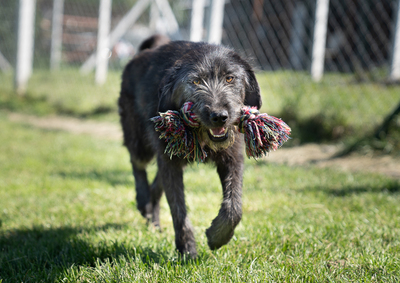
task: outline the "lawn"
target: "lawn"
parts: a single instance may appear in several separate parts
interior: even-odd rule
[[[229,244],[216,251],[209,251],[204,232],[218,212],[222,195],[218,177],[213,167],[201,164],[187,167],[184,176],[189,214],[195,230],[199,257],[192,261],[182,260],[174,248],[174,232],[168,206],[164,197],[161,204],[162,234],[148,226],[136,209],[134,186],[127,150],[122,146],[122,142],[87,135],[39,129],[21,122],[13,122],[8,119],[8,110],[43,116],[57,114],[117,122],[116,103],[120,81],[118,72],[111,72],[107,84],[101,87],[93,85],[91,77],[79,77],[74,69],[54,74],[40,70],[34,72],[26,97],[17,97],[12,91],[12,78],[10,74],[0,75],[0,283],[13,282],[347,282],[399,282],[400,275],[400,181],[376,174],[343,172],[313,167],[293,167],[272,164],[267,160],[246,160],[243,193],[243,218]],[[356,83],[346,76],[328,75],[321,84],[311,83],[305,74],[278,73],[258,74],[264,97],[264,111],[274,114],[290,108],[301,119],[311,118],[323,113],[359,133],[371,131],[400,100],[400,87],[373,83]],[[155,177],[156,167],[153,163],[149,169],[149,179]]]
[[[279,166],[268,163],[268,159],[259,161],[247,160],[244,181],[243,219],[230,243],[217,251],[209,251],[204,232],[218,212],[221,190],[214,168],[199,164],[187,168],[185,175],[187,201],[198,244],[199,256],[196,261],[182,261],[174,249],[174,233],[167,203],[163,197],[161,222],[164,232],[159,233],[146,225],[145,221],[135,209],[134,189],[128,155],[120,142],[56,131],[48,131],[9,121],[3,112],[0,116],[0,226],[0,282],[252,282],[397,282],[400,277],[400,181],[373,174],[354,174],[325,169]],[[154,177],[156,168],[152,164],[148,178]]]
[[[277,71],[279,72],[264,72],[258,73],[257,78],[260,85],[263,99],[263,107],[260,111],[287,119],[290,123],[295,133],[294,141],[309,141],[311,136],[318,140],[342,137],[362,137],[372,132],[395,107],[400,101],[400,85],[387,85],[382,82],[367,81],[363,82],[356,81],[352,75],[346,74],[326,74],[320,83],[312,82],[309,75],[304,72]],[[45,115],[54,113],[107,120],[116,121],[117,103],[121,79],[121,71],[109,71],[107,83],[102,86],[95,86],[93,75],[81,76],[77,69],[70,68],[55,72],[51,72],[47,70],[35,70],[29,83],[27,96],[17,98],[13,92],[12,74],[0,73],[0,108],[28,112],[39,115]],[[309,131],[309,136],[298,133],[297,126],[302,131]],[[322,137],[314,135],[321,130]],[[315,127],[321,128],[316,131]]]

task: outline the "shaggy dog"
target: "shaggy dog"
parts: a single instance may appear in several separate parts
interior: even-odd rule
[[[166,142],[160,139],[150,118],[168,110],[179,110],[186,101],[194,102],[192,110],[197,116],[201,124],[200,143],[207,154],[206,162],[214,162],[222,184],[223,199],[218,215],[206,231],[209,248],[216,249],[227,244],[234,234],[234,229],[241,220],[242,210],[243,136],[235,128],[235,122],[241,114],[241,110],[244,105],[261,108],[260,90],[251,66],[231,49],[217,45],[180,41],[169,42],[164,38],[157,35],[146,40],[142,45],[140,51],[126,67],[123,74],[119,102],[120,116],[124,137],[124,144],[129,151],[135,180],[137,207],[143,216],[152,221],[154,225],[159,226],[159,204],[162,193],[165,192],[173,220],[176,247],[181,254],[196,257],[197,253],[193,229],[187,215],[184,193],[183,170],[188,160],[165,154]],[[146,166],[155,157],[157,158],[158,172],[152,184],[148,184]]]

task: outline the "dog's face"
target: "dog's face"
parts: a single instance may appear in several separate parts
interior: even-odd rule
[[[201,122],[200,132],[201,143],[216,151],[227,148],[233,144],[236,134],[235,124],[241,114],[241,109],[245,105],[261,108],[261,99],[259,87],[250,65],[231,50],[220,46],[208,45],[202,45],[201,48],[192,50],[175,63],[174,67],[169,70],[163,80],[161,88],[159,107],[160,113],[169,110],[178,110],[185,102],[190,101],[194,103],[192,110]]]

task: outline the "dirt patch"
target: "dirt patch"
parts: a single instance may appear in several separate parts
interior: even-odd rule
[[[39,128],[51,130],[58,130],[65,131],[76,134],[85,134],[95,136],[112,140],[122,140],[122,132],[120,126],[113,123],[91,121],[78,119],[77,118],[63,117],[58,116],[40,117],[15,113],[10,113],[8,117],[10,121],[19,122],[25,123]]]
[[[344,147],[337,145],[306,144],[305,145],[289,148],[284,147],[268,155],[267,160],[274,163],[285,164],[292,166],[298,166],[311,165],[319,167],[332,167],[339,170],[355,172],[360,171],[383,174],[390,177],[396,178],[400,178],[400,159],[392,157],[388,155],[378,156],[365,156],[357,154],[353,154],[342,157],[335,157]]]
[[[336,158],[335,155],[343,149],[340,145],[331,145],[307,144],[305,145],[289,148],[284,147],[276,151],[271,153],[266,157],[269,162],[280,164],[286,164],[290,166],[306,166],[310,165],[320,167],[332,167],[339,170],[355,172],[360,171],[383,174],[389,177],[400,179],[400,159],[389,156],[362,156],[357,154]],[[55,116],[45,118],[14,113],[10,113],[8,116],[11,121],[26,123],[36,127],[46,129],[67,131],[76,134],[84,134],[112,140],[118,140],[122,141],[122,132],[119,125],[112,123],[100,122]]]

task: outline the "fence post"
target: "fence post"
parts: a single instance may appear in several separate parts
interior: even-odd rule
[[[179,25],[176,19],[173,11],[168,1],[166,0],[155,0],[155,2],[158,8],[163,20],[165,25],[166,25],[168,33],[171,35],[173,39],[182,39],[180,33],[179,29]]]
[[[35,12],[36,0],[19,0],[18,32],[17,39],[17,53],[15,73],[14,84],[16,91],[20,94],[24,94],[26,90],[26,86],[32,72],[34,41]]]
[[[149,5],[151,0],[138,0],[132,8],[127,13],[121,20],[109,35],[109,48],[111,48],[127,31],[134,24]],[[95,65],[96,61],[95,54],[91,54],[89,58],[84,62],[79,71],[83,74],[87,74],[92,70]]]
[[[98,32],[97,40],[96,63],[95,82],[99,85],[104,84],[105,80],[106,82],[108,67],[108,61],[110,53],[109,44],[109,35],[111,19],[112,0],[101,0],[99,9]]]
[[[390,74],[389,78],[391,81],[395,81],[400,80],[400,0],[398,0],[397,3],[397,8],[395,12],[395,24],[393,40],[392,58],[391,59]]]
[[[313,44],[312,53],[311,74],[313,81],[320,81],[322,78],[324,70],[325,48],[326,42],[327,28],[328,20],[329,4],[329,0],[317,0],[316,3],[315,21],[314,28]]]
[[[225,2],[224,0],[211,0],[211,8],[208,26],[207,28],[208,30],[207,42],[216,44],[220,44],[221,43],[223,27],[224,8]]]
[[[62,42],[63,24],[63,20],[64,0],[54,0],[53,3],[52,24],[51,43],[50,66],[50,70],[57,70],[60,68],[60,64],[62,55]]]
[[[191,41],[195,41],[197,42],[202,40],[203,36],[203,28],[204,14],[204,10],[205,0],[193,0],[192,3],[191,21],[190,32],[190,39]]]
[[[152,33],[156,33],[158,30],[160,23],[160,13],[157,4],[153,1],[150,6],[150,18],[149,25],[152,32]]]

